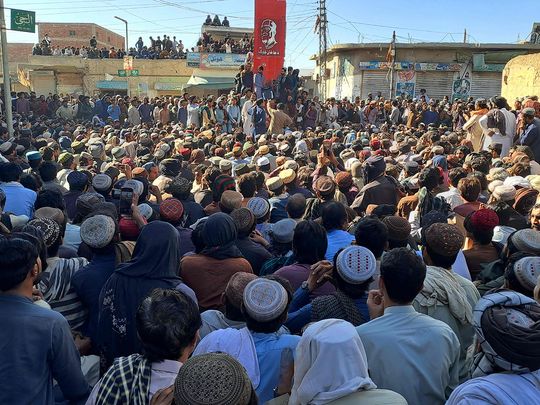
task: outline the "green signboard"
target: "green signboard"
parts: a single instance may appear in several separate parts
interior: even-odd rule
[[[129,77],[127,76],[138,77],[139,75],[139,70],[137,69],[128,70],[120,69],[122,70],[118,70],[118,76],[121,77]]]
[[[11,9],[11,30],[31,33],[35,33],[35,27],[36,23],[35,18],[35,12],[31,11],[23,10]]]

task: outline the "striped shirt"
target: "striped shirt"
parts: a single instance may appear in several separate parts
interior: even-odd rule
[[[89,263],[85,258],[78,258],[66,259],[55,257],[47,259],[47,269],[44,271],[43,276],[37,287],[43,295],[43,299],[48,302],[52,309],[62,314],[68,322],[71,330],[80,330],[84,323],[87,315],[87,312],[77,294],[71,282],[72,275]]]

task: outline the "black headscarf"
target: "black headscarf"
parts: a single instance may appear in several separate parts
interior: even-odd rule
[[[172,225],[161,221],[155,221],[145,226],[138,237],[131,260],[118,266],[104,286],[100,295],[99,341],[108,366],[112,363],[115,357],[140,353],[141,345],[137,335],[135,324],[135,318],[138,307],[144,298],[153,290],[157,288],[175,288],[182,282],[178,275],[180,261],[179,248],[180,242],[178,233]]]
[[[237,237],[237,230],[234,221],[229,215],[222,213],[217,213],[210,215],[203,225],[202,235],[205,247],[201,252],[201,254],[220,260],[231,258],[243,257],[240,251],[235,244],[235,241]]]

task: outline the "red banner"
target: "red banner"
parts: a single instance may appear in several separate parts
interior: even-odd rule
[[[285,51],[286,29],[286,0],[255,0],[254,55],[254,71],[256,72],[259,66],[264,66],[264,75],[266,83],[277,78],[284,64]]]

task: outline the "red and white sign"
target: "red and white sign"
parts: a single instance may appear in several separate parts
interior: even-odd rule
[[[254,72],[260,65],[264,66],[264,78],[268,82],[277,78],[284,64],[286,33],[286,0],[255,0],[255,18],[254,41]]]

